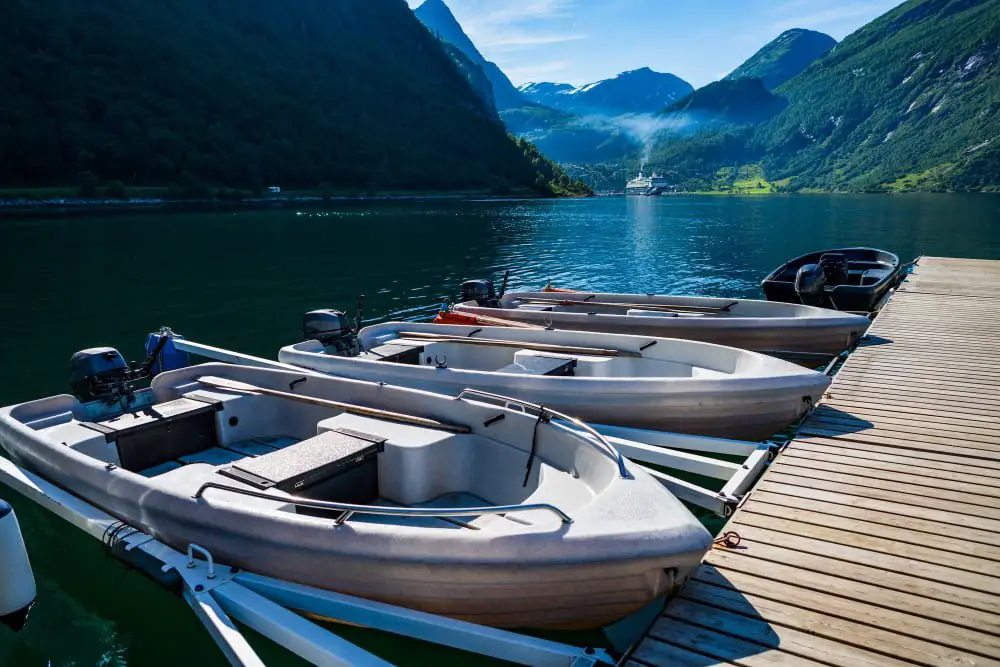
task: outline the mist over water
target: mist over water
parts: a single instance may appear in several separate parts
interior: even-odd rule
[[[646,113],[614,115],[591,113],[579,117],[573,121],[574,126],[602,131],[617,130],[629,137],[636,144],[640,159],[640,170],[644,172],[650,161],[653,148],[657,140],[662,138],[667,134],[679,134],[692,130],[699,120],[692,114],[685,112],[673,112],[669,114]]]

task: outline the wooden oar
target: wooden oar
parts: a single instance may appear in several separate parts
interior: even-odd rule
[[[729,308],[740,303],[736,300],[723,307],[718,307],[658,304],[648,304],[605,302],[568,299],[557,299],[524,297],[519,300],[526,303],[534,303],[569,306],[588,306],[617,307],[670,312],[696,312],[710,314],[729,312]]]
[[[203,376],[197,379],[202,384],[221,389],[272,396],[319,406],[338,409],[348,413],[366,416],[456,433],[468,433],[472,430],[467,426],[450,424],[427,418],[320,398],[265,388],[234,380],[213,376]]]
[[[524,349],[570,354],[621,357],[642,357],[641,353],[627,350],[601,348],[539,343],[486,338],[472,338],[449,334],[440,334],[429,332],[414,332],[400,331],[397,336],[432,341],[446,341],[460,344],[481,345],[500,347],[512,347]]]
[[[478,323],[486,325],[507,326],[505,327],[545,330],[543,326],[526,323],[508,319],[500,318],[478,314],[474,315]]]

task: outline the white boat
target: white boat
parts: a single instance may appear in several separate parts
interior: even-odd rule
[[[641,171],[636,178],[629,180],[626,184],[625,191],[626,195],[661,195],[670,185],[669,181],[655,172],[646,177]]]
[[[359,345],[343,345],[346,323],[338,323],[335,311],[315,311],[306,317],[329,317],[330,327],[307,326],[307,341],[281,348],[278,361],[342,377],[383,382],[453,395],[472,387],[552,407],[589,422],[754,440],[770,437],[803,415],[831,383],[826,375],[773,357],[734,348],[686,340],[573,331],[392,322],[363,328],[358,335]]]
[[[590,428],[555,413],[502,407],[511,400],[469,391],[457,399],[426,392],[301,372],[212,363],[160,373],[146,390],[134,390],[123,358],[108,347],[74,356],[76,395],[59,395],[0,409],[0,443],[16,463],[180,551],[196,543],[221,561],[263,575],[495,626],[540,627],[596,627],[623,617],[684,582],[711,544],[711,536],[675,497]]]
[[[692,339],[758,351],[814,352],[835,355],[854,344],[871,323],[867,317],[805,305],[745,299],[559,291],[515,292],[492,298],[467,298],[477,293],[469,283],[489,283],[489,281],[469,281],[463,285],[463,301],[451,307],[453,312],[464,315],[493,317],[550,328]],[[492,291],[491,284],[477,287],[480,292]]]

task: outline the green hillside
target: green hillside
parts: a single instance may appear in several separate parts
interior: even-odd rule
[[[791,101],[787,110],[756,133],[756,140],[765,150],[765,165],[773,177],[796,176],[796,185],[834,189],[877,189],[913,173],[935,172],[923,187],[973,188],[1000,187],[1000,0],[910,0],[844,39],[838,47],[802,74],[777,90]]]
[[[768,91],[759,78],[740,78],[733,80],[722,80],[711,83],[693,92],[677,102],[667,107],[663,114],[688,114],[707,121],[739,124],[754,123],[769,119],[786,107],[787,100]]]
[[[124,186],[204,185],[248,189],[275,184],[288,189],[322,188],[440,190],[482,188],[550,191],[550,181],[561,176],[550,164],[511,140],[494,112],[470,85],[483,86],[481,71],[461,70],[400,0],[330,1],[326,0],[161,2],[50,0],[20,0],[0,4],[0,92],[0,188],[123,182]]]
[[[815,60],[833,48],[838,43],[831,37],[823,33],[804,29],[791,29],[786,31],[760,49],[750,58],[728,75],[725,79],[754,78],[760,79],[769,90],[775,88],[801,72]]]
[[[774,92],[788,100],[788,106],[773,118],[755,125],[715,124],[701,131],[667,135],[653,151],[653,165],[670,169],[692,182],[710,182],[720,168],[760,163],[768,180],[786,183],[788,189],[818,188],[827,190],[1000,189],[1000,0],[910,0],[861,28]]]

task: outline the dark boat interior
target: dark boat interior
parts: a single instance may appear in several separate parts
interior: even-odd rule
[[[899,266],[898,257],[885,251],[867,248],[850,248],[833,251],[824,251],[808,254],[786,263],[771,275],[766,280],[794,283],[799,267],[812,264],[824,267],[827,285],[873,286],[893,276]]]

